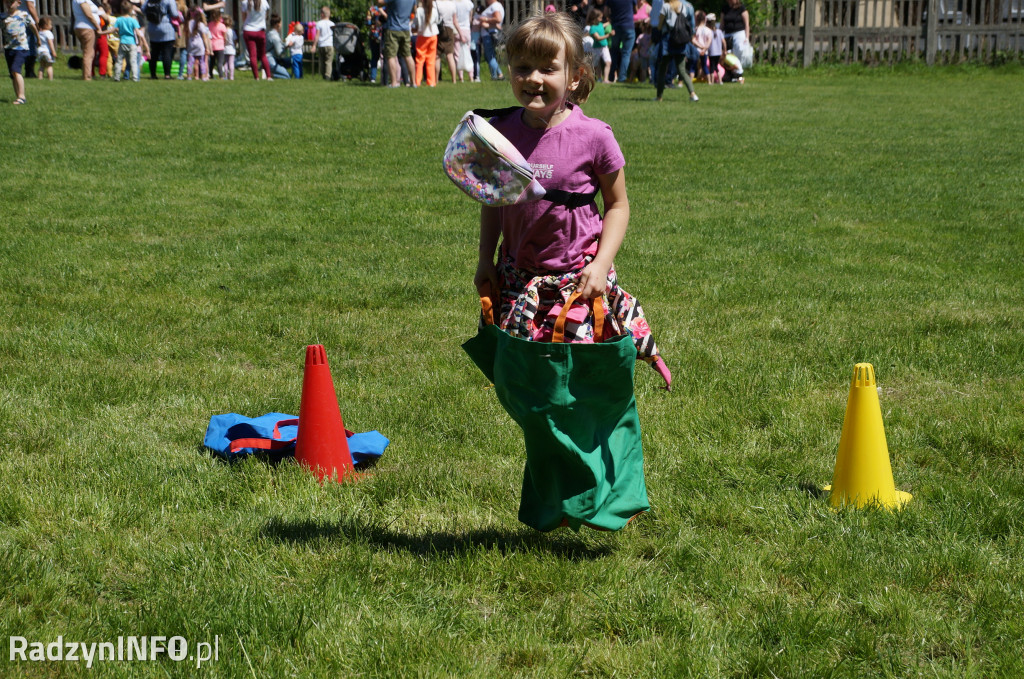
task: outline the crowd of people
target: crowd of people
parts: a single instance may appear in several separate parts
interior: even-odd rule
[[[138,80],[147,65],[150,79],[234,79],[236,64],[249,69],[256,79],[302,78],[307,47],[314,51],[321,76],[335,78],[336,58],[330,8],[322,6],[318,22],[294,22],[283,33],[281,16],[270,13],[270,0],[243,0],[238,31],[221,1],[183,0],[72,0],[72,28],[83,54],[74,63],[81,66],[83,79],[105,78]],[[720,24],[717,15],[696,11],[688,0],[576,0],[565,9],[584,31],[583,47],[601,82],[654,82],[659,100],[665,87],[685,86],[694,102],[698,99],[692,84],[696,78],[711,83],[743,82],[743,65],[750,46],[749,16],[741,0],[725,0]],[[436,86],[446,65],[451,82],[479,82],[484,64],[491,80],[505,80],[498,57],[507,17],[501,0],[374,0],[364,19],[370,58],[359,75],[388,87]],[[35,0],[4,0],[3,31],[5,55],[15,91],[15,103],[25,103],[25,78],[52,77],[56,52],[51,18],[38,16]],[[547,5],[545,13],[557,12],[554,5]]]
[[[666,67],[661,81],[670,83],[677,77],[689,88],[693,98],[692,82],[694,78],[716,83],[743,81],[743,61],[749,65],[750,37],[749,15],[741,0],[727,0],[722,8],[722,22],[719,26],[716,15],[697,12],[688,0],[578,0],[565,9],[584,31],[584,48],[601,82],[658,82],[659,63]],[[497,56],[506,16],[500,0],[379,0],[366,14],[370,30],[370,80],[377,81],[377,63],[385,64],[381,82],[391,87],[436,85],[446,63],[452,82],[479,81],[483,63],[492,81],[505,79]],[[677,44],[668,38],[678,16],[685,17],[686,42]],[[555,5],[547,5],[545,13],[557,13]]]

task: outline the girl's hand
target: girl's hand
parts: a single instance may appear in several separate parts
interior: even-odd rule
[[[604,264],[600,260],[595,259],[582,270],[576,288],[584,299],[598,299],[605,293],[607,286],[607,282],[610,266]]]
[[[473,281],[480,297],[497,295],[500,288],[498,280],[497,268],[493,262],[483,261],[479,261],[477,269]]]

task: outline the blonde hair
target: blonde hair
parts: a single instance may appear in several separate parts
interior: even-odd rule
[[[524,20],[510,30],[505,41],[506,54],[509,60],[518,56],[547,59],[554,59],[563,47],[565,51],[566,69],[571,78],[580,73],[579,82],[576,88],[568,93],[568,101],[578,105],[585,103],[595,86],[596,81],[591,60],[587,58],[583,48],[583,33],[576,21],[564,12],[535,14]]]

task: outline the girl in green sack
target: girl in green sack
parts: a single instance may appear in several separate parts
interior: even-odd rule
[[[632,355],[652,365],[670,387],[672,377],[656,346],[640,305],[618,285],[613,263],[628,227],[629,211],[623,168],[626,163],[609,125],[584,115],[580,108],[595,85],[593,70],[582,48],[582,31],[567,13],[551,13],[527,19],[512,31],[506,42],[513,95],[522,108],[489,121],[525,156],[548,195],[537,201],[501,207],[482,206],[478,267],[473,281],[482,297],[495,298],[496,324],[508,337],[531,342],[551,342],[556,322],[574,292],[590,304],[570,307],[563,315],[565,343],[606,343],[623,335]],[[563,498],[539,497],[545,509],[538,513],[525,506],[528,493],[538,489],[531,479],[531,463],[539,461],[530,448],[530,433],[508,403],[502,402],[527,433],[528,461],[520,518],[541,531],[564,525],[618,529],[634,515],[647,508],[641,469],[634,502],[618,502],[614,518],[594,520],[601,511],[564,497],[569,487],[580,488],[579,479],[562,479],[561,490],[544,490],[540,495],[563,492]],[[605,486],[614,486],[615,470],[608,459],[584,472],[598,488],[584,492],[592,498],[607,497]],[[582,469],[576,460],[546,472],[556,475]],[[635,414],[630,364],[627,406]],[[615,453],[606,440],[594,443],[606,455]],[[596,324],[592,307],[600,307],[603,324]],[[605,209],[603,217],[594,198],[600,192]],[[578,419],[594,417],[582,409],[571,414]],[[636,447],[639,454],[639,426],[636,422]],[[549,440],[566,438],[555,432]],[[573,199],[556,201],[554,195]],[[642,464],[642,454],[633,461]]]

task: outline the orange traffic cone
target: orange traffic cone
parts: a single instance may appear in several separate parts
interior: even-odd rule
[[[340,410],[324,347],[320,345],[309,345],[306,349],[306,354],[295,456],[299,462],[311,468],[321,481],[327,478],[340,481],[348,475],[354,475],[354,467]]]
[[[895,488],[878,396],[873,365],[859,362],[854,369],[832,483],[823,489],[831,492],[829,502],[835,509],[849,504],[859,508],[869,505],[876,505],[888,509],[899,509],[911,500],[911,495]]]

